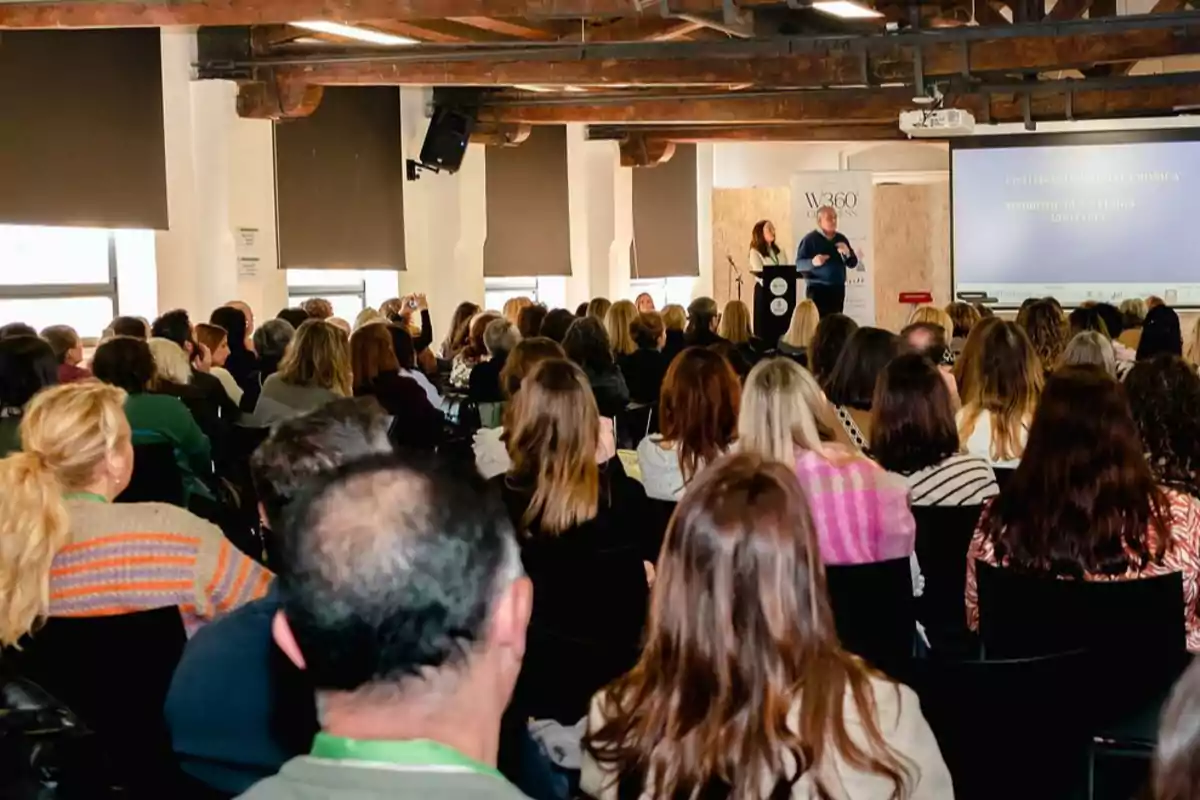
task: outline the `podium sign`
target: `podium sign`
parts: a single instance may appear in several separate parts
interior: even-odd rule
[[[756,283],[754,290],[754,334],[763,340],[768,347],[775,347],[780,337],[788,330],[797,302],[797,272],[793,265],[766,265],[761,272],[754,272]]]

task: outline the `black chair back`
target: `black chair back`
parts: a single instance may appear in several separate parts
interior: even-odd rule
[[[982,506],[913,506],[912,511],[917,528],[916,552],[921,571],[925,580],[923,594],[917,601],[917,617],[925,628],[931,645],[935,651],[966,654],[970,649],[973,639],[966,625],[964,597],[968,548],[981,513]]]
[[[845,649],[861,657],[892,677],[903,680],[912,657],[915,631],[915,612],[910,562],[907,557],[880,562],[850,565],[830,565],[826,567],[827,586],[838,634]]]
[[[1001,492],[1005,489],[1016,470],[1015,468],[1008,468],[994,467],[993,470],[996,478],[997,484]]]
[[[40,629],[22,641],[22,650],[8,649],[3,656],[23,676],[33,681],[67,705],[103,742],[114,769],[113,778],[132,789],[135,796],[149,796],[177,779],[163,712],[167,691],[187,640],[178,608],[173,607],[103,617],[50,617]]]
[[[986,661],[922,660],[915,663],[911,685],[921,698],[921,711],[929,723],[954,780],[955,796],[976,800],[1007,799],[1023,797],[1068,798],[1086,784],[1089,735],[1098,698],[1111,693],[1103,690],[1095,678],[1094,657],[1086,652],[1075,652],[1025,659]]]
[[[124,491],[115,498],[115,502],[129,503],[142,502],[162,502],[185,507],[185,498],[183,474],[176,460],[173,445],[167,441],[134,445],[134,467],[130,482]]]
[[[1133,580],[1099,581],[1068,580],[1029,574],[976,562],[981,638],[988,658],[1026,657],[1082,648],[1104,651],[1170,654],[1186,648],[1181,573]]]

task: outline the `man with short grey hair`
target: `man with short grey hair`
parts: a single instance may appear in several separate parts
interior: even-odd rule
[[[822,318],[833,313],[841,313],[844,307],[846,288],[846,270],[858,267],[859,261],[846,236],[838,231],[838,212],[833,206],[823,205],[816,212],[817,228],[804,236],[798,247],[796,259],[796,269],[806,273],[807,297],[814,301]]]
[[[523,576],[514,531],[501,505],[478,476],[436,460],[411,456],[373,458],[345,468],[296,502],[287,512],[280,583],[284,602],[274,621],[275,642],[309,677],[316,690],[321,726],[310,755],[288,761],[277,776],[264,780],[242,796],[248,800],[461,798],[515,800],[525,797],[496,770],[501,721],[521,668],[532,601],[532,584]]]
[[[507,320],[502,318],[491,321],[485,329],[483,338],[484,344],[489,354],[489,359],[475,366],[472,371],[468,383],[468,399],[477,403],[499,403],[505,400],[500,383],[500,374],[506,364],[508,356],[520,341],[521,337],[517,327]]]

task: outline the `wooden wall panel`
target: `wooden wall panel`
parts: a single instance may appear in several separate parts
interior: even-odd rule
[[[748,257],[750,236],[754,225],[761,219],[769,219],[774,222],[785,262],[791,263],[798,240],[791,228],[792,213],[790,188],[785,187],[746,189],[713,189],[712,196],[714,299],[723,307],[724,303],[737,296],[734,271],[728,266],[727,255],[732,257],[744,275],[743,293],[742,298],[753,314],[753,296],[754,278],[749,273]]]
[[[875,186],[873,235],[874,243],[874,283],[877,326],[898,332],[906,323],[910,308],[899,303],[898,294],[909,291],[931,291],[936,305],[943,306],[951,300],[949,190],[948,183],[883,185]]]

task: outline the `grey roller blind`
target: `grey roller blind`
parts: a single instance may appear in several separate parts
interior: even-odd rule
[[[5,31],[0,34],[0,223],[115,228],[166,229],[168,225],[160,37],[158,29],[63,31]]]
[[[317,110],[309,117],[278,122],[275,130],[278,231],[281,268],[334,269],[405,269],[403,189],[405,172],[401,143],[400,93],[395,87],[328,87]]]
[[[517,147],[487,146],[486,151],[486,184],[487,234],[484,251],[484,274],[489,277],[555,275],[571,274],[566,130],[564,126],[535,126],[529,138]]]
[[[634,279],[699,275],[697,185],[697,152],[694,144],[677,144],[671,160],[653,167],[634,168],[632,183],[633,243],[631,247],[631,275]]]

